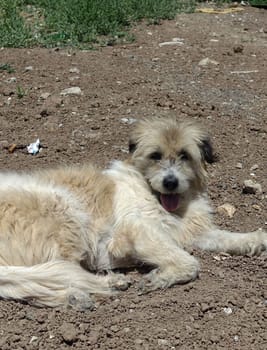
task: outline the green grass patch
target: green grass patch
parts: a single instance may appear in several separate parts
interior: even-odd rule
[[[250,5],[255,6],[263,7],[267,7],[267,0],[250,0]]]
[[[16,94],[19,99],[22,99],[27,93],[27,92],[23,87],[19,86],[17,86],[16,90]]]
[[[70,45],[86,47],[91,43],[102,41],[111,44],[117,41],[128,41],[133,39],[128,32],[129,27],[134,23],[143,19],[147,19],[149,23],[157,23],[162,19],[173,19],[178,12],[191,12],[195,10],[196,0],[0,0],[0,46],[9,47],[26,47],[38,45],[48,47]]]
[[[21,1],[11,0],[12,1],[4,0],[0,0],[0,46],[14,47],[19,46],[23,46],[27,39],[30,38],[30,33],[29,29],[25,24],[24,19],[20,16],[19,9],[21,5]]]
[[[15,70],[10,64],[6,63],[5,64],[1,64],[0,67],[0,71],[5,71],[10,74],[14,72],[15,72]]]

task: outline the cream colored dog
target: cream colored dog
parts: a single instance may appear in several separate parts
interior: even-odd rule
[[[97,272],[144,263],[153,267],[152,271],[143,277],[139,286],[142,292],[168,287],[177,283],[185,283],[198,277],[199,267],[197,260],[186,251],[194,248],[234,254],[258,254],[267,248],[267,234],[262,231],[247,233],[232,233],[220,230],[213,225],[211,210],[205,194],[205,183],[206,177],[205,162],[213,162],[213,153],[206,133],[190,123],[178,123],[173,119],[154,118],[141,121],[135,125],[130,140],[130,159],[125,162],[115,161],[108,170],[100,171],[92,166],[58,168],[30,174],[0,173],[0,294],[1,298],[26,300],[36,305],[56,306],[71,305],[79,309],[90,308],[94,305],[90,297],[92,293],[109,294],[115,290],[127,288],[127,279],[123,274],[110,273],[101,276]]]

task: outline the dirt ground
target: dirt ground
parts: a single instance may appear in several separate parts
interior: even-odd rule
[[[127,137],[131,122],[143,116],[162,115],[174,115],[178,118],[195,119],[209,130],[219,161],[208,168],[210,174],[208,190],[215,212],[215,221],[223,228],[239,231],[247,231],[267,227],[266,202],[267,136],[267,11],[245,7],[243,11],[230,14],[180,14],[175,20],[149,26],[144,23],[132,29],[137,39],[134,43],[100,48],[93,51],[79,51],[72,49],[1,49],[0,54],[0,65],[7,63],[16,70],[12,73],[0,70],[0,163],[2,169],[28,170],[56,165],[93,161],[106,167],[110,159],[127,157]],[[187,349],[223,349],[262,350],[267,348],[267,257],[231,257],[219,254],[209,254],[195,251],[202,265],[200,278],[194,282],[145,295],[137,295],[135,282],[127,292],[108,298],[97,298],[96,310],[81,313],[70,309],[40,309],[16,302],[0,301],[0,350],[37,349]],[[251,179],[262,185],[263,194],[242,194],[243,180]],[[35,156],[28,154],[24,146],[34,141],[39,137],[44,149]],[[226,203],[233,205],[237,209],[233,217],[217,212],[217,207]],[[72,86],[80,87],[81,95],[60,95],[63,90]],[[10,154],[6,147],[14,142],[19,147]],[[136,282],[141,276],[134,270],[131,274]],[[173,44],[159,45],[174,40]]]

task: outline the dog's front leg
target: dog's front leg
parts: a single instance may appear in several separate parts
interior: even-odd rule
[[[196,247],[200,248],[204,250],[218,252],[225,252],[234,255],[257,255],[262,252],[267,250],[267,232],[260,230],[254,232],[244,233],[238,233],[230,232],[225,230],[221,230],[215,227],[215,228],[210,230],[206,233],[202,235],[197,237],[197,240],[192,244]]]
[[[147,264],[156,267],[152,271],[143,277],[139,285],[141,293],[145,293],[153,290],[166,288],[174,284],[182,284],[194,279],[198,276],[199,268],[198,261],[191,255],[176,245],[177,244],[167,237],[161,238],[155,235],[151,236],[147,235],[139,235],[134,242],[134,252],[138,260]]]
[[[144,218],[138,220],[126,222],[124,217],[122,224],[116,226],[116,230],[108,247],[109,254],[119,261],[121,259],[130,258],[155,268],[151,272],[144,276],[140,284],[140,288],[142,292],[148,292],[157,289],[166,288],[174,284],[187,282],[194,279],[198,276],[199,268],[198,261],[191,255],[180,247],[172,237],[169,231],[169,226],[165,224],[163,220],[158,221],[154,220],[148,220]]]

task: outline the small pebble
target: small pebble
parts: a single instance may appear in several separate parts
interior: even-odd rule
[[[254,164],[250,169],[251,172],[252,170],[252,172],[258,169],[259,168],[258,164]]]
[[[50,93],[46,92],[44,93],[42,93],[40,97],[40,99],[45,100],[51,95]]]
[[[59,94],[66,96],[67,95],[81,95],[82,93],[81,89],[79,88],[81,87],[73,87],[65,89]]]
[[[70,73],[74,73],[79,74],[80,72],[80,70],[76,67],[74,67],[70,69],[69,70]]]
[[[121,118],[121,121],[122,123],[130,125],[136,122],[136,119],[134,118]]]
[[[222,215],[227,216],[230,218],[232,218],[234,215],[236,211],[236,208],[232,205],[228,203],[226,203],[222,205],[217,208],[218,213]]]
[[[32,66],[29,66],[25,67],[25,70],[26,72],[34,70],[33,69],[33,67]]]
[[[77,332],[75,328],[72,323],[67,323],[65,322],[60,328],[61,335],[63,339],[67,344],[71,344],[75,342],[77,339]]]
[[[32,343],[37,340],[38,340],[38,337],[36,336],[32,336],[32,337],[29,343],[31,344]]]
[[[160,346],[164,346],[164,347],[169,345],[169,341],[166,339],[158,339],[158,345]]]
[[[206,66],[210,64],[217,65],[220,63],[218,62],[207,57],[207,58],[202,59],[198,64],[200,66]]]
[[[227,307],[223,308],[223,310],[224,311],[226,315],[228,315],[232,314],[233,311],[232,310],[230,307]]]

